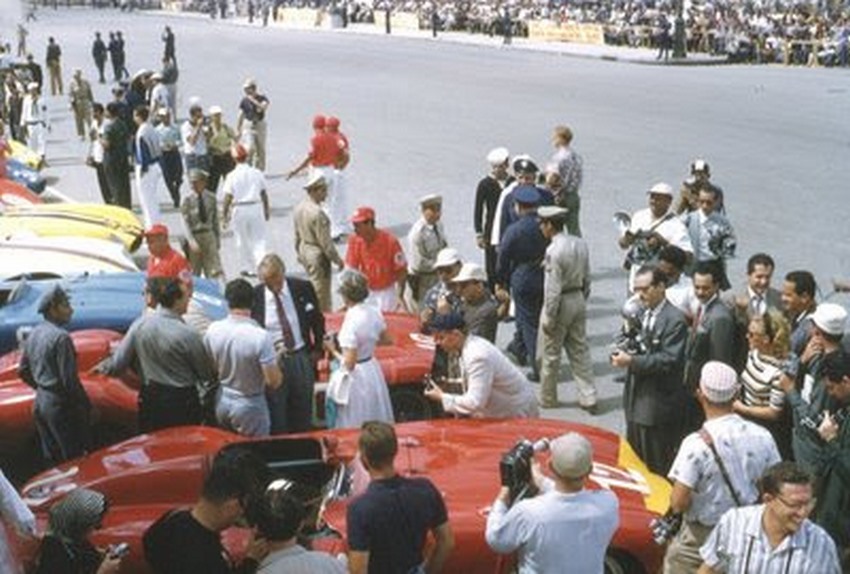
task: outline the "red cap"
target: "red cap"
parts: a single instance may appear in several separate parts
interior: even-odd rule
[[[243,162],[247,159],[248,155],[247,149],[241,144],[237,144],[231,148],[231,154],[234,159],[239,162]]]
[[[168,237],[169,231],[166,225],[162,224],[155,224],[149,228],[145,233],[145,237],[148,237],[158,235],[164,235]]]
[[[351,223],[360,223],[368,221],[375,221],[375,211],[371,207],[361,206],[356,209],[350,218]]]
[[[334,130],[338,129],[340,125],[340,121],[337,117],[329,116],[326,120],[325,124],[327,128]]]
[[[312,125],[314,129],[321,130],[325,128],[326,122],[326,118],[322,115],[316,115],[313,119]]]

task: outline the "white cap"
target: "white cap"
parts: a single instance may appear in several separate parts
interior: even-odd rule
[[[815,311],[812,315],[812,321],[818,329],[829,335],[838,336],[843,335],[848,312],[840,305],[833,303],[822,303],[817,306]]]
[[[424,196],[419,199],[419,206],[423,207],[434,204],[442,204],[443,197],[439,194],[429,194]]]
[[[223,111],[221,107],[216,105],[212,105],[208,110],[208,114],[211,115],[222,114]]]
[[[733,368],[726,364],[718,361],[709,361],[702,367],[699,386],[704,397],[710,402],[715,404],[726,403],[730,402],[736,395],[739,387],[737,374]]]
[[[507,161],[509,157],[509,150],[504,147],[498,147],[491,150],[488,154],[486,158],[488,163],[493,166],[500,165]]]
[[[473,281],[485,282],[488,280],[485,272],[480,265],[473,263],[464,263],[456,276],[450,280],[454,283]]]
[[[674,192],[672,186],[664,182],[660,182],[653,185],[648,192],[650,194],[665,195],[670,197],[674,197]]]
[[[555,439],[550,443],[551,461],[552,470],[560,477],[567,479],[577,479],[589,474],[592,469],[592,460],[593,454],[591,445],[587,438],[575,432],[570,432]]]
[[[453,248],[443,248],[438,254],[433,268],[437,268],[453,266],[461,261],[458,251]]]
[[[568,213],[570,211],[566,208],[558,206],[540,206],[537,211],[538,218],[543,219],[556,219],[565,217]]]
[[[324,176],[320,170],[313,171],[304,187],[305,190],[309,190],[315,187],[321,183],[327,186],[327,182]]]

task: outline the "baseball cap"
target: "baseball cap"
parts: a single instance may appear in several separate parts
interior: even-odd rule
[[[362,223],[368,221],[374,221],[375,217],[375,211],[370,207],[365,206],[361,206],[356,209],[350,218],[351,223]]]
[[[587,438],[575,432],[570,432],[555,439],[550,443],[551,461],[551,468],[558,476],[568,479],[576,479],[587,475],[592,469],[592,458],[593,454],[592,447]]]
[[[159,223],[155,224],[145,231],[145,237],[148,237],[158,235],[168,235],[169,231],[166,225]]]
[[[722,403],[727,403],[733,399],[737,393],[739,388],[737,375],[734,369],[724,363],[717,361],[710,361],[703,366],[701,371],[700,382],[700,389],[703,395],[709,402],[717,404]]]

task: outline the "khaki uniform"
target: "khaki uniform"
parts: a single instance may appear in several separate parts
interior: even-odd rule
[[[220,232],[215,195],[206,189],[200,197],[194,190],[187,194],[181,202],[180,209],[187,235],[197,243],[199,250],[189,250],[189,260],[193,273],[216,279],[224,276],[219,252],[220,248]],[[205,218],[201,218],[200,205],[201,200],[205,209]]]
[[[69,93],[71,105],[74,115],[77,134],[80,138],[85,138],[92,123],[92,112],[93,96],[91,87],[89,82],[82,78],[73,77],[69,85]]]
[[[415,308],[419,308],[426,294],[439,280],[434,266],[438,253],[448,246],[444,229],[442,223],[438,222],[434,225],[430,225],[421,217],[412,227],[407,236],[410,259],[408,270],[408,281],[411,287],[412,297]]]
[[[544,282],[544,300],[541,314],[538,346],[542,360],[541,373],[541,403],[545,406],[554,406],[557,402],[557,385],[559,381],[562,347],[566,350],[578,389],[579,404],[588,407],[596,404],[596,391],[592,369],[592,363],[586,336],[586,299],[590,290],[589,259],[587,244],[580,238],[559,232],[552,240],[546,251],[544,262],[545,275]]]
[[[309,197],[305,197],[294,209],[295,247],[298,261],[305,269],[316,292],[322,312],[331,310],[331,263],[342,266],[342,261],[331,238],[330,227],[330,220],[318,204]]]

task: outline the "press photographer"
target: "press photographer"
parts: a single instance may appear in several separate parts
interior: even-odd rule
[[[664,475],[669,469],[683,435],[680,414],[686,403],[685,389],[682,384],[688,331],[685,315],[665,299],[667,277],[657,269],[643,266],[636,274],[634,288],[644,308],[635,338],[640,344],[640,354],[618,349],[611,357],[611,364],[615,367],[629,369],[624,392],[624,410],[627,426],[627,438],[630,445],[653,472]]]
[[[618,525],[618,499],[610,490],[585,490],[584,483],[592,469],[592,449],[589,441],[578,433],[571,432],[551,441],[549,467],[553,478],[544,477],[536,460],[531,465],[532,478],[541,495],[521,500],[511,507],[511,490],[507,485],[501,488],[487,519],[486,538],[488,544],[495,552],[507,554],[518,551],[518,573],[523,574],[563,573],[566,563],[573,572],[603,572],[605,552]]]

